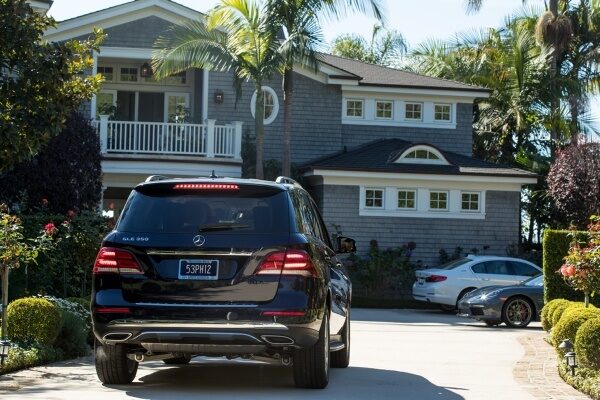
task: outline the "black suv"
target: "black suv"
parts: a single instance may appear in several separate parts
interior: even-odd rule
[[[171,179],[153,176],[133,190],[114,230],[105,238],[93,268],[92,312],[97,375],[104,384],[129,384],[135,377],[139,361],[162,360],[168,364],[187,364],[195,355],[277,361],[285,366],[292,365],[296,387],[323,388],[328,384],[329,367],[348,367],[350,351],[350,322],[351,282],[335,253],[355,252],[354,240],[338,236],[335,251],[315,203],[304,189],[291,179],[280,177],[276,182],[225,178]]]

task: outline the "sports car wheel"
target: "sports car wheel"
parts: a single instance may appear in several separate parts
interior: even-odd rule
[[[533,307],[529,300],[523,297],[515,297],[508,299],[504,305],[502,312],[502,318],[504,323],[508,326],[514,328],[524,328],[530,323],[533,317]]]

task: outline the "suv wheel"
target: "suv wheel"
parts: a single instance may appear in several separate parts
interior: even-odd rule
[[[342,341],[345,345],[344,349],[337,351],[331,353],[331,368],[347,368],[349,364],[350,356],[350,312],[348,309],[348,314],[343,328],[341,334]]]
[[[128,384],[132,382],[136,375],[138,367],[138,362],[132,360],[127,357],[127,348],[123,345],[102,345],[96,344],[95,349],[95,363],[97,375],[101,382],[105,384]]]
[[[191,359],[191,356],[187,355],[176,357],[175,357],[163,360],[164,363],[168,365],[184,365],[190,363]]]
[[[328,311],[326,308],[322,324],[319,334],[319,340],[310,348],[295,350],[293,358],[293,367],[295,386],[302,388],[323,389],[328,385],[329,371],[329,338],[329,320]]]

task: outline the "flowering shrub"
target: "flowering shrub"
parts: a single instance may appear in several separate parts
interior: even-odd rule
[[[600,288],[600,217],[593,216],[592,221],[588,227],[590,235],[590,239],[588,243],[581,243],[576,240],[572,241],[568,254],[564,259],[565,263],[561,267],[559,271],[570,285],[577,290],[585,293],[587,303],[589,295],[593,296]]]

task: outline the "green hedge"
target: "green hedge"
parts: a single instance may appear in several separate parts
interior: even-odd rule
[[[579,328],[576,335],[575,350],[580,364],[584,366],[600,371],[600,318],[593,318],[583,323]]]
[[[600,318],[600,310],[594,307],[584,308],[577,303],[576,304],[569,306],[563,313],[558,323],[552,328],[552,341],[558,352],[559,351],[558,347],[564,339],[569,339],[572,343],[576,344],[576,335],[579,327],[589,319]]]
[[[13,343],[8,356],[4,364],[0,369],[0,375],[19,370],[62,360],[65,358],[62,350],[54,348],[50,346],[33,343],[27,345],[17,344]]]
[[[543,244],[543,261],[544,283],[544,299],[545,304],[554,299],[566,299],[576,301],[583,301],[584,294],[576,291],[565,282],[559,271],[564,262],[564,258],[567,254],[572,240],[572,231],[562,230],[552,230],[548,229],[544,231]],[[581,236],[583,241],[587,236],[587,232],[577,231],[576,234]],[[597,296],[591,300],[595,305],[600,306],[600,298]]]
[[[24,298],[13,301],[8,305],[6,314],[7,322],[7,334],[9,339],[21,342],[36,342],[40,344],[49,346],[53,345],[58,336],[61,331],[63,321],[60,308],[56,305],[46,299],[40,298]]]
[[[552,320],[552,316],[557,306],[561,304],[569,304],[570,302],[569,300],[561,299],[553,299],[545,304],[541,312],[541,320],[542,326],[545,331],[550,331],[553,326]]]

